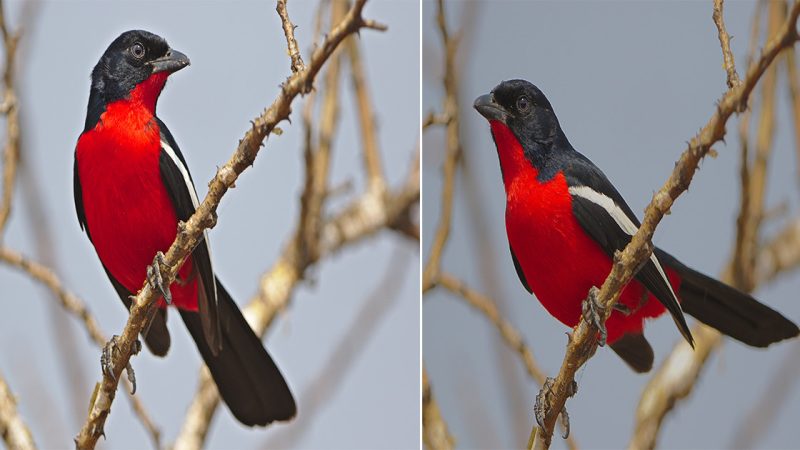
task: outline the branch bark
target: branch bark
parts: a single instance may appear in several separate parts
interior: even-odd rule
[[[677,162],[671,175],[647,207],[642,225],[625,249],[615,255],[612,270],[600,289],[598,296],[599,304],[603,305],[602,320],[606,320],[622,289],[632,279],[641,263],[653,252],[651,240],[657,225],[670,208],[677,197],[687,189],[701,159],[710,152],[712,145],[724,138],[728,118],[745,105],[757,82],[782,50],[793,45],[798,39],[796,27],[797,19],[800,14],[800,2],[794,2],[787,20],[781,25],[779,33],[768,42],[756,63],[748,69],[745,79],[742,83],[727,91],[719,101],[717,110],[710,120],[692,140]],[[582,319],[571,336],[558,376],[554,381],[543,429],[535,435],[543,448],[549,448],[555,423],[573,386],[575,373],[593,354],[597,345],[596,337],[599,330]]]
[[[288,119],[294,97],[311,91],[315,77],[334,51],[345,38],[363,28],[386,29],[383,25],[363,18],[361,13],[367,0],[357,0],[341,22],[336,24],[321,45],[312,54],[309,63],[304,70],[293,73],[281,87],[281,92],[271,106],[252,122],[252,127],[244,136],[230,160],[221,167],[209,184],[208,193],[193,215],[187,222],[180,225],[177,237],[165,255],[165,264],[161,266],[161,277],[170,285],[174,280],[178,269],[202,236],[203,231],[214,226],[216,221],[216,210],[222,198],[244,170],[253,164],[263,142],[279,122]],[[118,351],[112,361],[113,377],[104,374],[102,381],[97,385],[90,410],[84,425],[76,438],[76,446],[81,449],[92,449],[103,432],[103,428],[115,396],[117,383],[123,370],[129,362],[133,345],[144,326],[148,312],[158,298],[158,294],[147,282],[132,302],[129,319],[120,335]]]
[[[29,429],[18,413],[14,396],[1,374],[0,375],[0,435],[8,448],[14,450],[35,450],[36,447]]]

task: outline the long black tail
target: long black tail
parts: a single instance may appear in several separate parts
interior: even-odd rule
[[[685,266],[675,258],[660,249],[656,249],[656,256],[664,266],[677,272],[681,276],[680,296],[683,310],[704,323],[737,340],[754,347],[765,347],[773,343],[797,336],[800,332],[795,324],[776,311],[759,302],[749,295],[734,288]]]
[[[259,425],[263,426],[272,422],[291,419],[296,413],[296,405],[292,394],[283,376],[263,346],[261,340],[257,337],[228,293],[217,278],[217,290],[219,314],[223,339],[221,352],[214,356],[206,342],[198,313],[181,310],[181,315],[214,379],[221,396],[235,417],[242,423],[249,426]]]

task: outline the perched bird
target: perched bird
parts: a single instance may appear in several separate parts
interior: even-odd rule
[[[624,249],[641,224],[619,193],[598,167],[572,147],[562,129],[551,105],[543,93],[535,85],[523,80],[512,80],[498,84],[491,93],[476,98],[474,108],[488,120],[498,154],[506,196],[506,229],[513,262],[522,285],[537,297],[548,312],[567,326],[576,327],[583,313],[596,320],[596,306],[590,301],[583,305],[592,286],[600,287],[610,272],[615,251]],[[684,338],[692,345],[693,339],[684,317],[685,312],[725,334],[751,346],[760,347],[798,335],[798,327],[779,313],[760,303],[749,295],[692,269],[659,248],[652,255],[622,292],[618,303],[601,332],[613,350],[637,372],[647,372],[653,367],[653,351],[643,334],[644,320],[669,312]]]
[[[170,346],[170,337],[166,324],[168,302],[177,308],[213,377],[223,399],[240,423],[251,426],[291,419],[296,413],[295,401],[286,381],[228,293],[214,274],[207,234],[180,268],[175,284],[158,287],[157,271],[148,270],[157,252],[165,252],[175,239],[179,221],[187,221],[198,206],[198,198],[184,158],[170,131],[156,115],[156,105],[168,76],[190,64],[187,56],[170,48],[164,39],[146,31],[136,30],[123,33],[112,42],[93,69],[86,121],[75,150],[74,179],[74,196],[79,223],[86,232],[110,280],[123,303],[130,309],[130,296],[139,291],[146,279],[163,293],[150,326],[143,334],[147,346],[154,355],[165,356]]]

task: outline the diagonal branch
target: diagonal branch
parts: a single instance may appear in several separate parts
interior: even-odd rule
[[[164,257],[165,264],[161,265],[161,275],[167,284],[171,284],[183,262],[202,237],[204,230],[213,227],[216,221],[216,210],[222,198],[243,171],[252,165],[264,141],[279,122],[289,118],[292,102],[296,97],[311,90],[316,76],[333,52],[345,38],[363,28],[384,29],[382,25],[363,19],[361,15],[366,0],[357,0],[344,17],[331,31],[321,45],[312,53],[310,61],[304,70],[292,74],[282,86],[281,92],[271,106],[252,122],[252,126],[241,140],[230,160],[221,167],[209,184],[208,193],[191,218],[179,226],[178,235]],[[130,359],[133,345],[144,326],[149,311],[159,297],[158,292],[145,282],[142,288],[132,302],[129,319],[120,335],[118,345],[119,353],[115,354],[112,363],[112,376],[104,374],[102,381],[98,383],[87,419],[76,439],[76,446],[81,449],[92,449],[103,432],[104,425],[116,392],[117,381]]]
[[[101,330],[97,321],[86,306],[84,302],[74,294],[66,289],[60,279],[50,268],[29,259],[20,253],[0,245],[0,261],[26,272],[33,280],[37,281],[49,289],[59,301],[63,308],[81,321],[89,336],[99,348],[103,348],[107,339]],[[130,399],[132,408],[148,433],[156,449],[160,448],[160,431],[148,414],[139,398],[131,395]],[[132,392],[132,383],[126,378],[128,392]]]
[[[458,102],[458,81],[455,60],[458,47],[458,39],[453,38],[447,26],[443,0],[439,0],[438,5],[437,21],[445,50],[445,66],[444,85],[445,89],[444,114],[448,119],[446,127],[447,139],[447,151],[444,164],[444,182],[442,191],[441,210],[439,221],[426,265],[423,272],[422,289],[423,293],[433,287],[440,270],[442,254],[450,232],[452,217],[454,189],[457,166],[461,154],[460,137],[460,126]]]
[[[18,164],[20,155],[20,130],[18,104],[15,92],[15,62],[20,36],[19,32],[11,32],[8,28],[5,15],[4,2],[0,1],[0,31],[3,41],[5,53],[5,60],[3,72],[4,91],[0,108],[0,112],[6,116],[6,140],[3,150],[2,196],[0,200],[0,241],[2,241],[2,235],[7,223],[11,210]]]
[[[727,83],[729,89],[737,86],[741,83],[735,67],[734,57],[730,45],[730,37],[726,30],[723,17],[723,0],[714,0],[714,4],[712,17],[715,24],[717,26],[719,39],[721,45],[723,56],[723,62],[727,75]]]
[[[692,140],[677,162],[671,175],[647,207],[642,225],[625,249],[615,255],[612,270],[600,289],[598,296],[599,305],[603,305],[602,319],[606,320],[622,289],[632,279],[641,263],[652,253],[651,239],[659,222],[670,209],[676,198],[687,189],[702,158],[709,153],[712,145],[724,138],[727,121],[742,105],[746,105],[750,94],[761,77],[782,50],[791,46],[799,39],[796,28],[800,7],[800,2],[795,2],[787,19],[782,25],[778,34],[768,42],[757,62],[749,68],[743,83],[727,91],[719,101],[717,110],[710,120]],[[536,430],[536,444],[544,448],[549,448],[555,423],[573,386],[575,373],[593,354],[597,346],[597,329],[582,318],[571,337],[563,363],[554,381],[543,429]]]
[[[19,416],[16,406],[16,401],[13,394],[0,373],[0,436],[9,449],[20,450],[35,450],[36,448],[30,431],[25,423]]]

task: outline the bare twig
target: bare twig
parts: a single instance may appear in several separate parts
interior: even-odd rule
[[[47,267],[29,259],[20,253],[5,247],[0,246],[0,260],[27,273],[31,278],[39,282],[49,289],[59,301],[62,307],[81,321],[89,336],[96,345],[101,349],[108,340],[100,329],[99,324],[81,299],[66,289],[56,274]],[[129,396],[132,408],[148,433],[155,447],[160,449],[160,431],[146,411],[138,397]],[[127,391],[131,393],[132,385],[126,378]]]
[[[18,413],[16,406],[16,401],[14,395],[0,373],[0,436],[9,449],[18,450],[34,450],[36,447],[29,429]]]
[[[223,196],[244,170],[253,164],[263,142],[279,122],[288,118],[291,111],[291,104],[296,96],[310,91],[317,74],[333,52],[346,37],[362,28],[382,28],[380,24],[362,19],[361,13],[367,0],[357,0],[341,22],[337,23],[320,46],[311,55],[310,62],[304,70],[292,74],[282,86],[281,92],[271,106],[252,122],[252,127],[244,136],[230,160],[221,167],[209,184],[208,193],[191,218],[180,226],[176,239],[165,254],[165,264],[161,265],[161,276],[167,284],[171,284],[183,261],[197,244],[206,229],[212,227],[216,221],[216,210]],[[145,282],[143,287],[132,302],[129,318],[122,332],[117,346],[119,353],[115,354],[112,363],[112,374],[104,374],[102,382],[98,384],[88,417],[76,440],[77,447],[83,449],[93,448],[103,431],[104,424],[115,395],[117,383],[122,371],[128,364],[131,356],[132,344],[137,338],[143,328],[148,312],[159,296],[158,292]]]
[[[780,409],[791,396],[789,394],[794,386],[800,379],[800,342],[794,341],[779,367],[774,372],[767,383],[763,394],[759,395],[737,429],[730,444],[730,448],[747,449],[753,448],[763,435],[775,421]]]
[[[305,65],[302,58],[297,42],[294,36],[294,31],[296,27],[289,19],[287,9],[287,0],[277,0],[276,10],[281,20],[285,36],[287,41],[288,51],[291,61],[291,69],[294,74],[305,69]]]
[[[389,227],[402,217],[409,206],[419,201],[419,177],[409,177],[403,186],[385,196],[378,197],[372,191],[367,191],[326,222],[322,228],[318,251],[314,258],[303,261],[296,257],[293,240],[286,245],[281,256],[261,278],[257,296],[250,301],[244,312],[250,324],[259,335],[263,335],[280,312],[288,306],[294,291],[308,267],[321,259],[339,251],[344,246],[365,240],[383,228]],[[208,376],[204,375],[200,381],[198,390],[188,410],[184,424],[174,446],[174,450],[198,448],[204,440],[209,428],[211,419],[219,403],[219,397],[213,382]],[[418,172],[419,159],[415,159],[410,173]]]
[[[447,125],[451,119],[444,114],[437,114],[432,111],[428,113],[428,114],[423,121],[422,125],[422,129],[425,130],[432,126],[439,125]]]
[[[800,14],[800,2],[794,2],[788,19],[780,26],[780,32],[768,42],[757,62],[749,68],[743,82],[725,93],[718,103],[717,111],[699,133],[690,142],[688,147],[681,156],[668,180],[655,195],[646,210],[642,225],[624,251],[615,255],[612,271],[603,284],[598,295],[599,304],[603,305],[602,320],[607,319],[611,309],[618,299],[622,289],[634,276],[638,267],[652,252],[651,239],[657,225],[670,208],[677,197],[687,189],[700,161],[709,151],[712,145],[724,137],[727,120],[741,105],[746,103],[757,82],[782,50],[793,45],[798,39],[796,27],[797,19]],[[575,372],[590,358],[597,346],[598,329],[582,318],[571,337],[563,363],[553,385],[542,432],[535,434],[540,438],[544,448],[549,448],[555,423],[572,388]]]
[[[415,266],[409,262],[405,252],[395,246],[383,275],[364,301],[359,311],[351,321],[351,325],[337,343],[311,385],[301,394],[299,403],[306,412],[293,427],[284,428],[274,435],[265,443],[264,448],[298,448],[298,440],[306,429],[313,426],[315,414],[325,407],[346,376],[353,363],[365,349],[366,345],[371,342],[371,338],[388,314],[401,298],[399,294],[409,269]]]
[[[427,375],[427,371],[423,368],[422,395],[422,416],[423,434],[422,438],[425,448],[429,450],[448,450],[454,448],[455,444],[455,440],[448,430],[446,422],[442,418],[441,412],[435,399]]]
[[[442,254],[449,235],[452,216],[454,189],[457,165],[461,153],[460,138],[460,127],[458,103],[458,81],[455,66],[455,61],[458,44],[458,40],[452,38],[447,26],[443,0],[438,0],[437,20],[445,51],[445,66],[444,85],[445,89],[444,114],[449,119],[447,123],[447,152],[444,164],[444,180],[443,184],[440,217],[426,265],[423,272],[422,289],[423,293],[432,288],[440,270]]]
[[[493,300],[471,289],[462,281],[447,273],[441,273],[435,284],[449,291],[465,301],[488,318],[497,329],[507,346],[518,353],[529,375],[541,386],[545,384],[546,376],[536,361],[530,348],[525,342],[518,330],[501,316]],[[569,435],[567,439],[567,444],[570,449],[578,448],[573,436]]]
[[[0,104],[0,112],[6,116],[6,140],[3,151],[2,197],[0,200],[0,241],[2,241],[3,233],[10,215],[14,191],[17,169],[20,153],[20,129],[17,99],[15,91],[15,64],[20,34],[9,30],[5,15],[4,3],[0,0],[0,31],[2,35],[5,53],[3,76],[4,91],[2,104]]]
[[[376,121],[370,98],[365,72],[363,67],[360,46],[356,39],[350,38],[347,42],[347,47],[351,70],[351,78],[356,97],[362,138],[364,164],[369,183],[378,185],[373,189],[385,189],[385,181],[380,156],[380,151],[378,142]]]
[[[727,74],[727,83],[729,88],[733,88],[741,83],[735,67],[734,57],[730,47],[730,37],[727,32],[725,27],[723,15],[723,0],[714,0],[714,4],[712,17],[715,24],[717,26],[719,39],[722,48],[724,68]]]
[[[540,385],[544,384],[546,376],[535,360],[532,352],[518,331],[508,322],[500,314],[492,300],[471,289],[462,281],[447,273],[441,273],[437,280],[437,284],[464,300],[470,305],[478,310],[491,321],[497,329],[508,346],[520,355],[522,361],[529,375]]]

